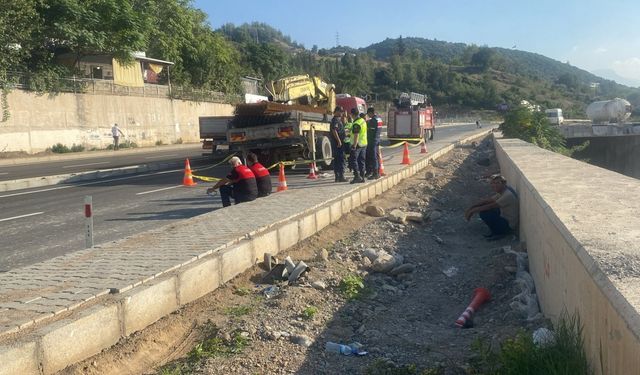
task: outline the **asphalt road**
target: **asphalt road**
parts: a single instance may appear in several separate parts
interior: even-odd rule
[[[176,221],[202,214],[221,207],[219,196],[206,196],[205,191],[210,184],[202,183],[195,187],[181,187],[183,169],[176,169],[67,185],[58,185],[0,193],[0,272],[32,264],[84,248],[85,238],[84,197],[89,194],[93,200],[94,232],[94,243],[98,245]],[[287,171],[287,181],[290,189],[311,189],[318,184],[333,184],[333,173],[327,174],[317,180],[308,180],[306,167],[294,171]],[[447,143],[463,134],[476,130],[474,124],[441,127],[437,130],[434,144]],[[222,177],[228,173],[228,164],[206,169],[195,162],[195,174]],[[384,150],[384,162],[397,162],[401,156],[402,147]],[[48,171],[47,162],[39,165],[29,165],[21,167],[28,170],[35,168],[39,171]],[[140,158],[155,157],[155,153],[136,155]],[[277,170],[273,174],[274,190],[277,185]],[[210,228],[215,231],[215,222]]]
[[[0,182],[3,181],[35,177],[66,174],[130,166],[147,164],[155,162],[179,162],[189,158],[193,161],[206,160],[202,155],[202,151],[200,143],[179,148],[171,147],[160,147],[147,150],[136,150],[135,154],[125,150],[108,152],[98,152],[93,156],[89,153],[81,155],[71,155],[79,158],[66,158],[67,155],[62,155],[60,160],[33,163],[29,162],[22,164],[6,166],[0,166]]]

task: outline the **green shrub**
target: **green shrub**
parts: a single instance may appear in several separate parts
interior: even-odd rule
[[[308,306],[303,310],[301,314],[303,319],[308,320],[314,319],[313,318],[318,311],[318,308],[314,306]]]
[[[77,144],[79,145],[73,144],[70,150],[72,152],[82,152],[86,149],[85,148],[83,145]]]
[[[249,314],[252,310],[253,309],[249,306],[236,306],[232,307],[229,307],[225,309],[225,313],[230,316],[237,317]]]
[[[156,146],[160,146],[164,144],[162,140],[157,140],[155,143]]]
[[[339,288],[343,295],[348,299],[355,299],[364,288],[363,280],[360,276],[356,275],[350,275],[342,279],[339,285]]]
[[[553,342],[546,345],[536,345],[533,341],[532,335],[524,330],[518,333],[514,338],[505,340],[497,352],[492,349],[490,345],[477,340],[473,345],[473,350],[478,354],[472,365],[477,372],[483,374],[508,375],[587,375],[592,374],[586,355],[582,335],[583,330],[578,314],[569,317],[565,312],[560,318],[555,326]]]
[[[60,143],[57,143],[50,148],[51,152],[56,153],[68,153],[72,151],[67,147],[67,146]]]

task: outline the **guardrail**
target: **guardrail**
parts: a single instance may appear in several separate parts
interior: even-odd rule
[[[146,83],[141,87],[132,87],[117,85],[113,80],[75,77],[70,77],[53,79],[47,86],[49,91],[57,92],[110,95],[129,96],[135,96],[178,99],[198,101],[226,103],[236,103],[242,100],[240,95],[204,90],[192,89],[178,86],[151,84]],[[9,87],[29,91],[34,91],[38,92],[42,91],[42,87],[36,83],[29,77],[25,75],[8,73],[4,77],[0,77],[0,81],[10,82]]]

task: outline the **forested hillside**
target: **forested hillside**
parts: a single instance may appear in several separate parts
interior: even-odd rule
[[[72,53],[78,60],[90,54],[110,54],[126,62],[134,51],[145,51],[148,56],[176,62],[170,73],[172,84],[190,88],[236,93],[240,90],[239,79],[243,74],[258,77],[266,81],[293,74],[316,74],[337,85],[338,91],[358,95],[369,95],[380,100],[390,100],[403,90],[427,93],[436,105],[468,109],[495,109],[497,105],[529,100],[545,107],[561,107],[571,116],[584,116],[584,106],[596,98],[626,97],[636,108],[640,108],[640,90],[619,85],[572,66],[529,52],[416,38],[388,39],[359,50],[343,46],[330,49],[306,48],[272,26],[259,22],[239,26],[227,24],[216,30],[211,28],[204,13],[194,7],[189,0],[52,0],[45,2],[34,0],[13,0],[0,14],[0,30],[4,43],[0,43],[0,85],[6,89],[19,75],[22,83],[42,91],[55,91],[58,78],[78,74],[74,69],[59,65],[57,55]],[[592,83],[599,83],[597,91],[592,87]]]

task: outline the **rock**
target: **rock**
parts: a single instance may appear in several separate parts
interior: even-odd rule
[[[321,290],[325,290],[327,287],[326,283],[322,281],[315,281],[311,283],[311,285],[314,289]]]
[[[401,224],[406,224],[406,215],[403,211],[398,209],[393,209],[389,214],[389,220]]]
[[[436,174],[432,171],[427,171],[425,174],[425,178],[428,180],[436,178]]]
[[[429,220],[434,221],[435,221],[442,217],[442,213],[440,211],[434,210],[436,211],[431,211],[427,216]]]
[[[396,277],[399,281],[408,282],[413,280],[413,274],[411,273],[400,273],[402,274],[398,274]]]
[[[444,240],[438,236],[437,235],[433,235],[433,237],[438,244],[444,244]]]
[[[505,271],[506,271],[510,273],[514,273],[514,275],[517,271],[517,268],[514,266],[506,266],[504,267]]]
[[[329,254],[327,250],[328,249],[322,248],[320,254],[320,259],[325,262],[327,262],[329,259]]]
[[[375,251],[377,250],[370,248],[368,248],[363,251],[364,258],[365,257],[372,262],[375,261],[378,257],[378,251]]]
[[[475,162],[479,165],[484,166],[489,166],[491,164],[491,160],[488,158],[482,158]]]
[[[394,268],[402,264],[403,259],[398,256],[394,256],[383,251],[380,251],[377,259],[373,262],[372,267],[373,271],[379,272],[386,273],[390,271]]]
[[[414,264],[409,263],[405,263],[398,266],[392,269],[389,273],[391,275],[396,275],[414,272],[416,268]]]
[[[362,260],[362,262],[363,266],[368,268],[368,266],[369,268],[372,264],[371,260],[367,257],[364,257]]]
[[[415,222],[420,223],[424,222],[423,221],[423,214],[419,212],[405,212],[406,218],[406,220]]]
[[[382,286],[382,289],[389,292],[396,294],[399,292],[399,289],[390,285],[386,284]]]
[[[366,207],[366,213],[371,216],[376,217],[384,217],[385,215],[385,210],[381,207],[374,205],[370,205]]]

